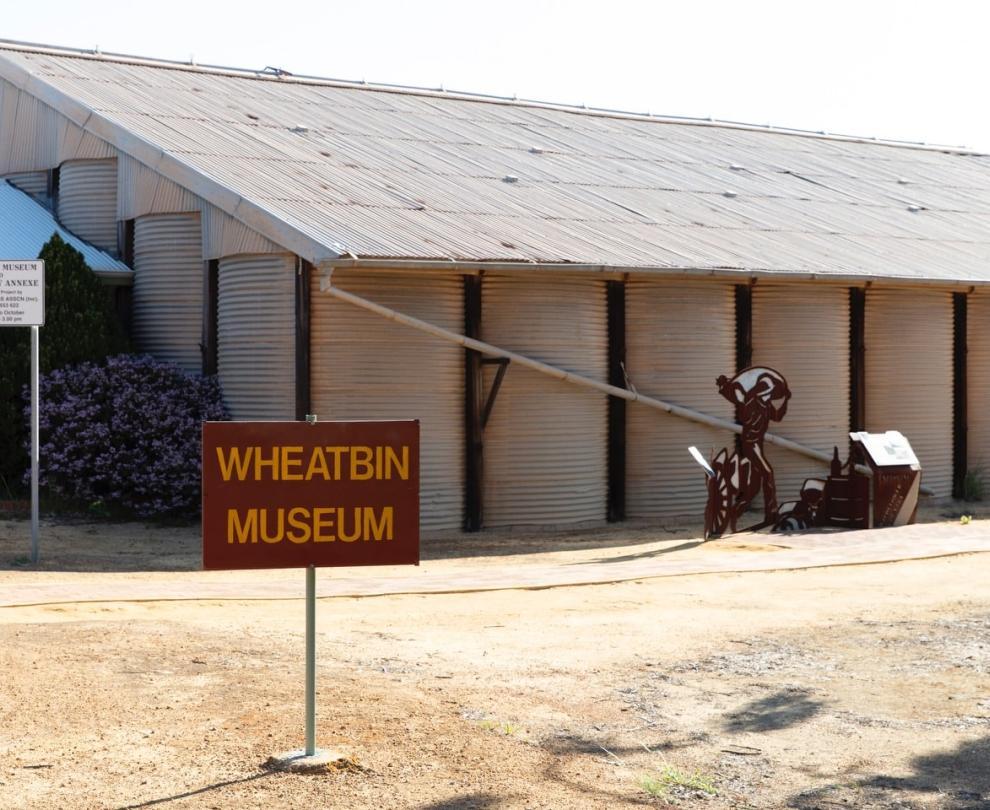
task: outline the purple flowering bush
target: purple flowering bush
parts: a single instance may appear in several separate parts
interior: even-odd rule
[[[201,422],[227,419],[218,378],[189,374],[175,366],[141,355],[117,355],[101,363],[87,362],[59,369],[42,376],[40,383],[40,484],[56,496],[87,503],[98,502],[146,517],[198,513],[200,506]]]

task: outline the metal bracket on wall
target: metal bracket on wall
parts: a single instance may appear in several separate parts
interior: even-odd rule
[[[499,366],[486,400],[481,417],[481,424],[483,430],[486,427],[505,373],[510,362],[510,358],[487,358],[483,357],[480,361],[482,365],[497,365]]]

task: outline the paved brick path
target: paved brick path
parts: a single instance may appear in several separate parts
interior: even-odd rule
[[[596,584],[694,574],[767,571],[887,562],[990,551],[990,521],[976,521],[968,525],[949,523],[925,524],[886,530],[775,535],[740,535],[706,544],[684,541],[597,549],[596,553],[529,555],[520,561],[507,554],[495,560],[448,559],[427,561],[417,568],[322,569],[318,576],[318,597],[358,597],[397,594],[449,593],[521,588],[529,589]],[[81,602],[243,599],[295,599],[303,596],[303,576],[300,570],[256,572],[191,572],[168,574],[101,573],[68,575],[63,572],[24,571],[0,585],[0,607]]]

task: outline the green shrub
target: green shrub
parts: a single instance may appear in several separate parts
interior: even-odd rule
[[[128,350],[127,340],[113,307],[110,290],[103,285],[87,265],[82,254],[66,243],[56,233],[43,247],[38,258],[45,260],[45,324],[40,331],[39,361],[42,373],[85,361],[101,361],[108,356]],[[26,327],[0,328],[0,449],[0,489],[8,498],[21,489],[23,474],[30,464],[26,449],[27,429],[22,418],[23,392],[30,379],[30,329]]]
[[[966,471],[963,483],[963,500],[970,502],[982,501],[984,498],[984,477],[982,469],[978,468],[971,468]]]

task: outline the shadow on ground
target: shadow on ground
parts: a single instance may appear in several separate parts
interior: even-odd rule
[[[669,547],[657,548],[642,552],[611,557],[602,557],[589,560],[584,560],[571,563],[569,565],[579,565],[629,562],[637,560],[654,558],[675,552],[689,550],[700,546],[705,542],[702,540],[693,540]]]
[[[160,525],[136,522],[115,522],[45,517],[40,532],[40,564],[30,563],[30,522],[9,518],[0,518],[0,571],[118,572],[174,572],[201,570],[201,531],[198,521],[181,525]],[[471,533],[448,531],[426,534],[421,541],[421,559],[425,561],[479,557],[502,557],[646,545],[664,542],[688,541],[671,548],[654,549],[615,558],[615,562],[691,548],[701,543],[695,539],[701,527],[668,527],[640,522],[607,525],[583,526],[553,529],[527,527],[494,529]],[[600,561],[613,561],[605,556]]]
[[[198,571],[201,567],[201,538],[198,518],[181,524],[123,522],[44,514],[40,535],[40,564],[30,563],[30,521],[0,513],[0,571],[123,572],[171,572]],[[642,519],[604,525],[599,523],[562,527],[510,527],[467,533],[454,530],[425,533],[421,542],[421,557],[424,561],[481,557],[502,557],[576,551],[627,549],[626,553],[569,563],[576,566],[592,563],[620,563],[691,551],[701,545],[702,515],[694,519],[689,518],[666,523]],[[961,510],[979,517],[983,514],[972,505],[954,501],[949,512],[929,506],[919,511],[919,522],[941,521]],[[759,535],[760,545],[771,546],[768,535]],[[990,506],[983,509],[990,516]]]
[[[724,727],[728,732],[762,732],[778,730],[797,725],[814,717],[824,706],[824,702],[811,699],[809,690],[797,689],[781,691],[769,696],[756,700],[726,716]]]
[[[934,806],[942,810],[990,810],[990,735],[976,740],[967,741],[950,751],[934,752],[917,757],[911,761],[912,772],[906,776],[871,775],[803,792],[791,798],[789,807],[808,810],[829,806],[885,807],[893,806],[913,807],[912,799],[923,800],[926,806]]]
[[[417,810],[487,810],[498,807],[502,803],[502,799],[490,793],[471,793],[421,805]]]
[[[148,800],[144,802],[119,807],[118,810],[137,810],[162,805],[213,792],[232,785],[236,785],[261,779],[271,776],[273,772],[262,772],[239,778],[216,783],[174,795]]]
[[[632,757],[648,753],[658,755],[658,761],[664,761],[663,754],[692,746],[708,737],[702,732],[680,739],[668,739],[623,746],[611,744],[604,745],[593,739],[577,734],[570,734],[546,741],[541,745],[550,755],[543,772],[544,777],[575,793],[581,794],[595,807],[629,806],[638,805],[657,808],[669,806],[637,788],[636,771],[630,770],[627,790],[608,788],[604,780],[592,778],[576,778],[576,774],[589,774],[594,773],[586,766],[590,757],[607,766],[628,766]],[[570,806],[584,806],[584,802]]]

